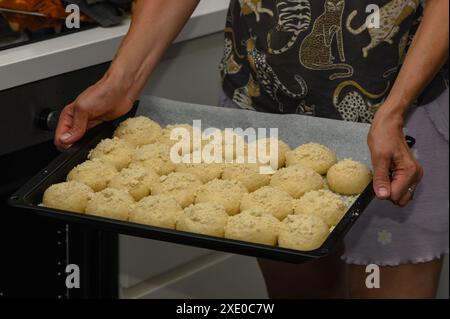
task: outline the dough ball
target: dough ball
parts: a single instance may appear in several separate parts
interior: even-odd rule
[[[51,186],[44,192],[43,199],[43,204],[45,207],[79,213],[84,213],[88,199],[94,193],[92,189],[88,186],[82,183],[75,181],[70,181],[57,184]]]
[[[295,198],[299,198],[309,191],[314,190],[322,189],[324,186],[324,184],[322,176],[311,169],[300,165],[290,166],[291,167],[284,168],[278,171],[272,176],[271,180],[270,185],[274,187],[285,191]]]
[[[329,235],[329,227],[321,218],[315,215],[288,215],[285,220],[281,223],[278,240],[278,245],[283,248],[293,249],[303,251],[311,251],[320,248]]]
[[[151,169],[140,166],[135,164],[131,164],[130,167],[123,169],[120,173],[113,177],[109,183],[108,187],[126,191],[137,201],[150,194],[151,188],[154,184],[159,183],[160,178],[158,174]]]
[[[135,201],[131,195],[124,191],[111,188],[106,188],[100,192],[93,194],[87,203],[86,209],[86,213],[90,215],[98,216],[113,219],[124,221],[127,221],[130,213],[134,206]]]
[[[271,144],[276,145],[278,149],[278,158],[277,167],[272,167],[275,169],[279,169],[284,167],[286,159],[286,153],[292,150],[284,141],[273,138],[263,138],[265,139],[260,139],[253,142],[248,145],[248,156],[252,158],[257,158],[259,163],[267,165],[271,163],[261,163],[270,160],[271,150]],[[264,157],[260,157],[260,154],[264,154]],[[249,154],[254,152],[256,154]]]
[[[131,161],[131,157],[134,150],[133,146],[124,140],[117,138],[111,139],[104,139],[91,151],[89,155],[89,159],[94,159],[98,158],[114,166],[119,171],[128,166]]]
[[[235,159],[239,156],[243,156],[246,154],[248,146],[243,137],[233,132],[230,132],[226,130],[222,130],[222,147],[223,157],[225,160],[225,162]]]
[[[116,130],[114,134],[115,137],[121,138],[135,146],[139,146],[154,143],[160,140],[162,136],[161,128],[159,124],[144,116],[138,116],[140,117],[130,118],[121,123],[119,127]]]
[[[224,167],[222,164],[210,163],[212,164],[202,163],[197,164],[193,163],[182,163],[176,165],[175,171],[182,173],[189,173],[194,175],[198,177],[204,184],[212,180],[221,178],[223,171]]]
[[[235,158],[239,156],[243,156],[246,154],[248,145],[243,137],[237,134],[236,135],[233,131],[225,130],[220,131],[218,129],[214,135],[207,136],[203,145],[202,151],[204,155],[208,156],[209,159],[205,159],[205,161],[210,162],[214,162],[215,157],[216,153],[213,151],[217,151],[217,153],[221,154],[222,160],[228,163],[232,163]]]
[[[85,184],[92,188],[96,192],[100,191],[106,188],[111,179],[118,173],[116,168],[110,164],[103,161],[99,159],[94,159],[86,161],[72,169],[69,173],[67,177],[67,181],[77,181]]]
[[[202,145],[206,142],[202,140],[202,133],[200,129],[192,126],[188,124],[175,124],[173,125],[169,125],[162,130],[162,138],[161,142],[168,145],[172,147],[182,141],[182,137],[180,136],[176,139],[171,139],[172,131],[175,135],[178,132],[174,131],[180,129],[185,129],[189,135],[185,137],[183,135],[183,141],[182,146],[186,148],[186,152],[183,152],[183,149],[180,149],[179,154],[183,155],[191,153],[196,149],[201,150]],[[198,138],[200,143],[194,142],[194,138]],[[194,137],[194,133],[196,133]]]
[[[182,208],[175,199],[167,195],[161,194],[158,195],[146,197],[140,200],[130,214],[130,222],[171,229],[175,229],[176,221],[178,217],[182,212]]]
[[[328,190],[320,190],[316,191],[312,191],[307,193],[302,197],[294,202],[294,210],[296,214],[312,214],[316,215],[320,217],[327,223],[329,227],[336,226],[345,214],[347,210],[347,207],[340,197]]]
[[[270,180],[270,175],[260,173],[259,168],[256,164],[230,164],[225,166],[222,176],[222,179],[227,180],[235,180],[240,182],[246,187],[249,192],[252,192],[260,188],[269,184]]]
[[[167,176],[162,177],[160,183],[154,184],[152,188],[152,194],[154,195],[163,194],[168,195],[174,198],[183,208],[188,206],[194,203],[195,198],[195,194],[198,188],[203,184],[200,179],[196,176],[192,174],[186,173],[172,173]]]
[[[200,203],[198,204],[189,206],[180,214],[176,226],[177,230],[213,236],[220,237],[224,237],[224,228],[228,220],[228,215],[223,206],[215,203]]]
[[[168,145],[161,143],[155,143],[138,147],[133,154],[132,158],[132,162],[150,169],[153,169],[157,174],[162,175],[166,175],[174,171],[175,165],[170,157],[170,148]]]
[[[249,192],[247,190],[241,183],[234,180],[221,180],[215,179],[199,187],[199,188],[196,194],[195,204],[210,202],[219,204],[223,206],[229,215],[234,215],[240,212],[240,202],[244,194]]]
[[[239,214],[232,216],[228,219],[228,223],[225,227],[225,238],[250,242],[274,246],[277,242],[280,221],[269,213],[258,208],[251,208],[253,209],[246,210]]]
[[[242,212],[253,208],[257,208],[269,213],[280,220],[282,220],[288,215],[293,213],[293,199],[287,192],[270,186],[266,186],[259,189],[252,193],[243,195],[240,208]]]
[[[356,195],[362,193],[372,179],[372,174],[368,166],[362,163],[354,161],[350,159],[346,159],[337,163],[337,164],[330,168],[327,175],[328,186],[333,191],[345,195]]]
[[[322,175],[326,174],[330,167],[337,163],[337,157],[335,153],[328,148],[322,145],[314,143],[308,143],[300,146],[294,150],[286,153],[286,165],[287,167],[299,164],[312,169],[318,173]]]
[[[194,127],[189,124],[172,124],[174,125],[169,125],[165,127],[162,131],[162,138],[160,142],[166,144],[170,146],[172,146],[179,142],[179,139],[171,139],[171,135],[173,131],[178,129],[182,129],[186,130],[189,135],[189,141],[192,142],[193,133]]]

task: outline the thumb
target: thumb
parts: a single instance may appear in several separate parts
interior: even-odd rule
[[[78,108],[74,107],[73,109],[72,122],[68,131],[65,132],[61,137],[62,142],[69,145],[74,143],[81,139],[85,133],[87,129],[88,116],[86,112],[83,111]]]
[[[373,178],[374,190],[376,194],[379,199],[386,199],[390,198],[391,194],[391,187],[390,172],[391,162],[389,157],[377,158],[379,159],[374,160],[374,176]]]

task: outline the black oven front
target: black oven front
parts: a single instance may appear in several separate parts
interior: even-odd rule
[[[7,203],[8,197],[31,177],[46,166],[58,153],[53,144],[51,127],[46,127],[48,115],[59,111],[65,105],[73,100],[79,93],[99,79],[108,66],[104,64],[9,89],[0,92],[0,298],[52,298],[57,299],[80,298],[116,298],[118,294],[118,235],[109,232],[38,216],[28,211],[12,208]],[[72,274],[67,265],[76,265],[80,272],[80,284],[78,288],[66,284],[67,275]]]

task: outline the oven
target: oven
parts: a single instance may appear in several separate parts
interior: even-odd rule
[[[0,298],[47,298],[62,299],[85,298],[118,298],[118,235],[108,232],[46,218],[8,206],[7,200],[11,194],[58,155],[52,140],[58,112],[88,86],[96,82],[107,68],[107,64],[103,64],[28,84],[0,91],[0,265]],[[67,288],[66,279],[70,272],[66,273],[67,265],[76,265],[80,268],[80,288]]]

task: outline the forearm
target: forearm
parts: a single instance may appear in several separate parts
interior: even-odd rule
[[[181,30],[198,4],[200,0],[139,0],[137,3],[135,13],[133,17],[130,29],[120,47],[105,77],[107,79],[122,87],[127,93],[131,100],[136,99],[147,80],[165,52]]]
[[[437,73],[448,58],[449,42],[449,0],[428,0],[424,16],[421,25],[420,25],[394,85],[385,103],[380,109],[380,115],[402,118],[409,108]]]

